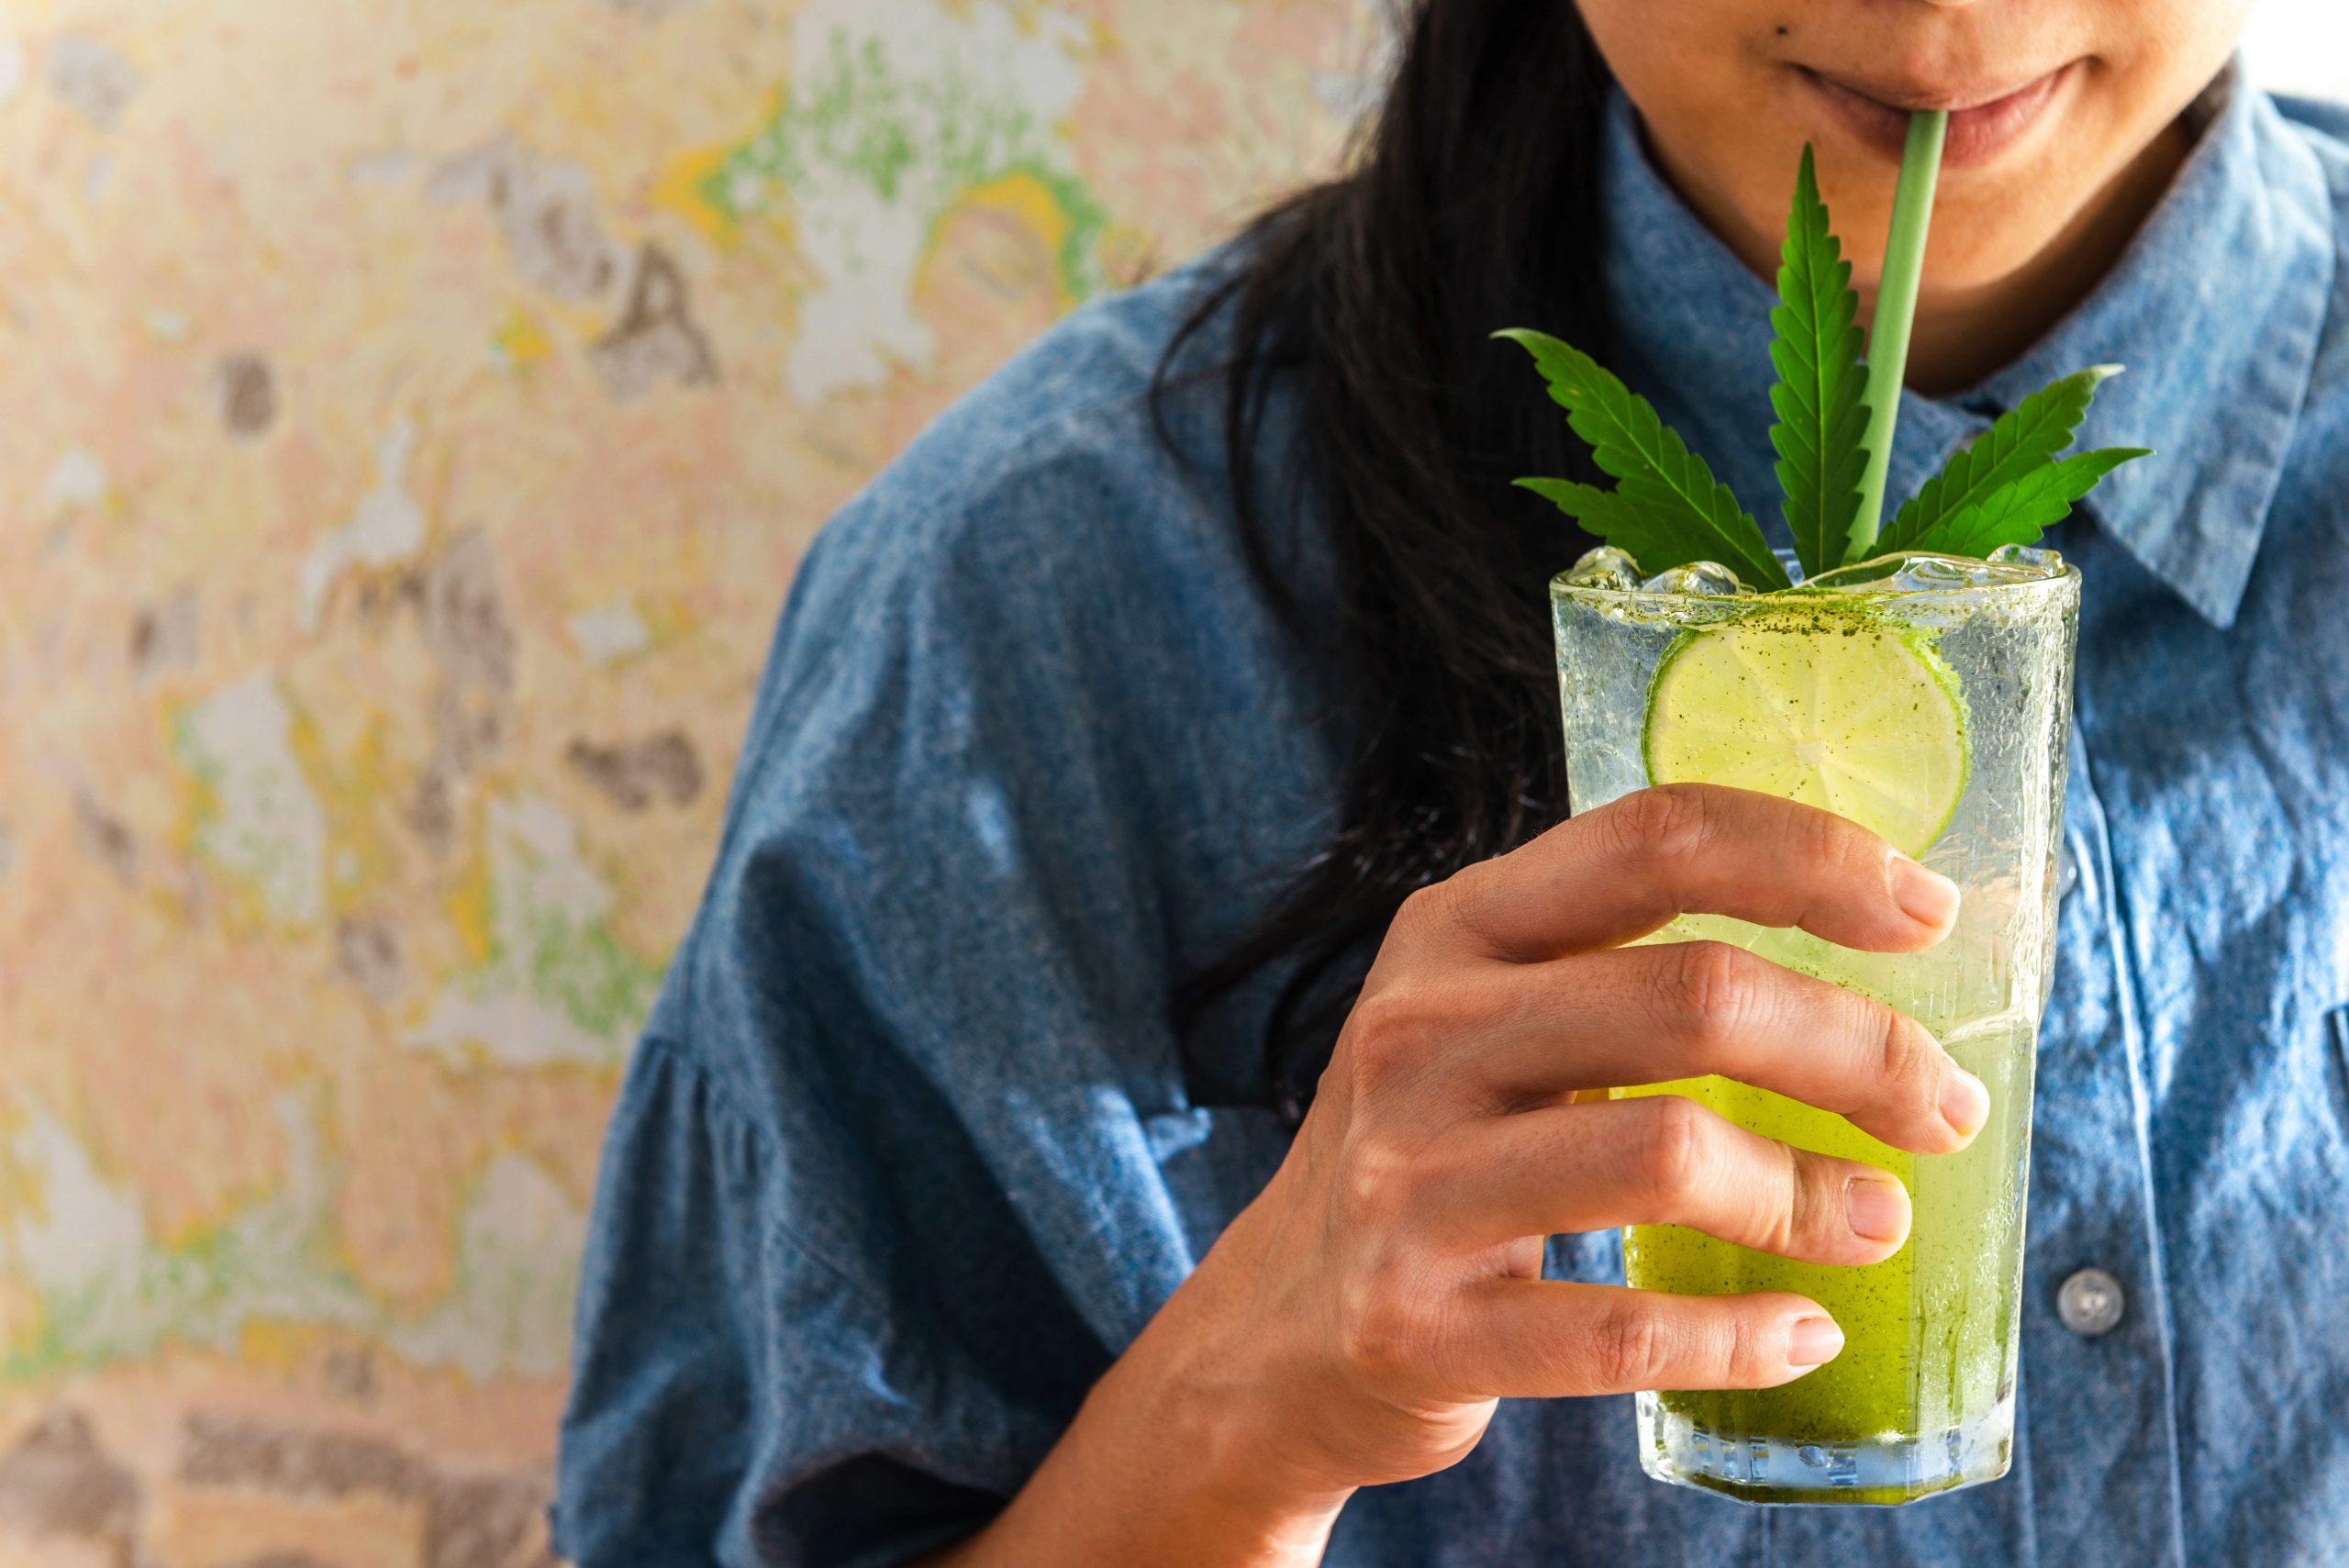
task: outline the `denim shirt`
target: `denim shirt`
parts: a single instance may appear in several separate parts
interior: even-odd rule
[[[971,1531],[1022,1485],[1084,1396],[1283,1158],[1281,1124],[1241,1090],[1271,980],[1211,1019],[1208,1066],[1186,1065],[1167,1021],[1170,985],[1249,924],[1327,833],[1347,750],[1330,675],[1285,630],[1252,576],[1229,506],[1211,394],[1174,409],[1172,452],[1152,435],[1145,383],[1201,277],[1197,268],[1079,312],[942,418],[824,531],[798,571],[765,669],[708,890],[634,1057],[610,1129],[581,1288],[554,1518],[558,1546],[587,1568],[711,1563],[878,1568]],[[1645,1480],[1635,1462],[1629,1400],[1506,1401],[1475,1454],[1442,1474],[1358,1494],[1333,1532],[1332,1568],[1456,1568],[1545,1563],[2315,1565],[2349,1562],[2349,281],[2337,266],[2349,180],[2349,116],[2238,91],[2218,106],[2176,184],[2106,284],[2019,363],[1956,398],[1905,401],[1892,493],[1906,494],[1999,410],[2060,373],[2121,360],[2084,435],[2162,454],[2121,472],[2054,540],[2086,575],[2058,965],[2038,1067],[2017,1456],[2007,1479],[1900,1509],[1759,1509]],[[1767,410],[1769,295],[1657,180],[1620,110],[1609,134],[1609,261],[1624,371],[1753,506],[1774,494]],[[2118,1282],[2121,1320],[2098,1335],[2065,1326],[2062,1284],[2088,1267]],[[1553,1240],[1553,1277],[1620,1280],[1609,1233]]]

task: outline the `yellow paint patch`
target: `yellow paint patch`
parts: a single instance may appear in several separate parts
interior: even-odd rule
[[[779,85],[771,92],[753,128],[738,140],[704,147],[680,150],[668,157],[648,195],[651,206],[684,217],[711,243],[722,249],[730,247],[740,238],[742,224],[728,206],[710,198],[708,186],[731,158],[753,142],[784,116],[787,103],[787,89]],[[758,228],[777,231],[787,244],[794,240],[791,224],[782,211],[762,211],[754,215]]]
[[[390,725],[385,714],[369,715],[357,744],[347,757],[332,757],[316,722],[306,716],[294,726],[290,740],[327,817],[326,863],[328,906],[335,914],[349,914],[363,906],[394,874],[398,853],[381,830],[382,803],[391,795]]]
[[[965,191],[957,207],[993,212],[1013,218],[1033,234],[1048,255],[1057,257],[1074,228],[1073,222],[1048,185],[1030,172],[1014,171]],[[1056,284],[1056,290],[1064,304],[1074,304],[1065,288]]]
[[[193,858],[198,853],[198,839],[205,828],[218,818],[222,809],[217,778],[209,764],[190,752],[188,727],[193,723],[194,705],[174,699],[160,704],[156,713],[164,729],[168,749],[178,763],[173,775],[180,803],[167,838],[173,849],[182,856]]]
[[[42,1303],[29,1282],[0,1272],[0,1362],[17,1355],[30,1355],[41,1335],[45,1319]]]
[[[459,940],[468,967],[488,963],[495,950],[493,894],[487,851],[477,844],[470,856],[464,876],[443,898],[443,911]]]
[[[684,597],[672,594],[644,594],[639,597],[639,612],[649,632],[648,651],[659,651],[688,638],[700,626],[699,618]]]
[[[47,1218],[45,1194],[39,1173],[16,1153],[13,1141],[29,1123],[29,1117],[22,1107],[6,1099],[0,1099],[0,1231],[24,1223],[39,1224]]]
[[[191,738],[195,704],[167,698],[153,709],[174,762],[170,788],[177,802],[163,839],[178,854],[196,862],[206,859],[202,835],[224,815],[217,760],[203,755]],[[284,929],[270,908],[263,886],[250,876],[221,873],[216,863],[203,880],[210,901],[202,907],[226,929],[241,937],[267,929]],[[319,781],[331,776],[317,722],[295,701],[288,699],[287,742],[304,789],[324,804],[329,800]],[[196,912],[173,886],[158,883],[148,889],[146,906],[175,923],[191,924]]]
[[[518,306],[512,308],[493,336],[493,344],[506,363],[513,368],[522,369],[552,357],[556,348],[535,317]]]
[[[729,212],[708,200],[704,186],[723,165],[735,149],[724,145],[684,150],[670,157],[649,195],[652,206],[683,216],[711,242],[724,247],[734,239],[735,219]]]
[[[303,1365],[314,1331],[274,1319],[250,1318],[240,1326],[238,1342],[238,1357],[250,1368],[279,1378],[289,1378]]]

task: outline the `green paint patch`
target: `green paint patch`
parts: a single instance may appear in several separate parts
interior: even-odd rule
[[[95,1231],[105,1255],[70,1259],[70,1272],[32,1274],[33,1318],[0,1344],[0,1390],[36,1386],[153,1358],[170,1344],[239,1355],[248,1329],[277,1322],[361,1335],[419,1366],[455,1366],[480,1379],[511,1369],[532,1377],[559,1372],[584,1220],[552,1178],[515,1155],[501,1156],[468,1181],[462,1218],[451,1240],[457,1263],[451,1290],[420,1317],[373,1296],[338,1251],[331,1173],[323,1147],[298,1139],[294,1174],[283,1187],[238,1215],[168,1248],[99,1223]],[[81,1185],[68,1202],[101,1206],[119,1195],[86,1185],[91,1173],[69,1151],[66,1176]]]
[[[43,1301],[43,1319],[30,1338],[0,1353],[0,1387],[27,1385],[85,1367],[61,1332],[57,1315],[67,1304]]]
[[[1057,160],[1049,128],[1008,94],[1015,89],[1002,82],[957,72],[915,77],[896,69],[882,40],[832,32],[821,65],[797,90],[778,94],[778,108],[767,123],[718,160],[694,188],[701,202],[729,221],[786,209],[809,191],[860,191],[887,208],[909,210],[928,231],[948,214],[965,193],[1011,174],[1026,174],[1051,195],[1062,232],[1055,257],[1059,285],[1073,301],[1086,298],[1103,286],[1097,250],[1109,214],[1079,176]]]
[[[662,974],[662,967],[641,958],[620,942],[603,918],[582,923],[559,912],[537,911],[526,920],[527,968],[530,990],[541,1000],[562,1010],[579,1029],[602,1039],[635,1030],[648,1014]]]
[[[28,1385],[152,1357],[168,1340],[231,1350],[243,1322],[269,1301],[289,1306],[319,1321],[366,1324],[369,1316],[354,1283],[341,1271],[326,1267],[299,1239],[299,1232],[317,1226],[290,1226],[294,1203],[283,1195],[172,1247],[149,1246],[80,1281],[40,1289],[38,1326],[29,1337],[0,1352],[0,1387]]]
[[[483,869],[454,910],[464,922],[479,962],[448,979],[432,1014],[408,1032],[410,1044],[444,1051],[471,1065],[535,1066],[563,1062],[606,1067],[619,1062],[651,1006],[666,961],[639,953],[619,938],[613,921],[618,900],[605,871],[588,858],[573,824],[543,798],[525,797],[490,801],[485,815]]]
[[[185,827],[187,846],[225,874],[250,901],[250,912],[279,926],[309,926],[323,917],[327,828],[324,812],[291,742],[299,716],[267,677],[252,677],[218,688],[200,704],[176,711],[170,721],[174,752],[188,779]]]

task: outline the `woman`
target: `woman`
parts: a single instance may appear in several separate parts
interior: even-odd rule
[[[601,1563],[1450,1566],[1548,1562],[2305,1563],[2349,1562],[2349,319],[2337,258],[2349,197],[2349,120],[2239,88],[2226,68],[2245,6],[2216,0],[1421,0],[1361,161],[1201,265],[1080,314],[927,432],[816,544],[784,611],[707,901],[671,974],[613,1122],[583,1292],[556,1524],[565,1551]],[[1789,1152],[1672,1099],[1568,1104],[1566,1091],[1716,1070],[1798,1095],[1919,1151],[1958,1148],[1985,1117],[1985,1092],[1920,1030],[1871,1004],[1715,946],[1621,948],[1676,910],[1726,911],[1889,951],[1930,945],[1953,918],[1954,889],[1846,822],[1729,791],[1653,791],[1567,822],[1541,586],[1585,544],[1506,481],[1583,462],[1498,327],[1542,326],[1599,352],[1750,495],[1769,493],[1767,271],[1802,144],[1868,279],[1907,108],[1956,114],[1892,488],[1902,495],[2022,393],[2083,363],[2125,359],[2093,435],[2158,448],[2057,536],[2087,577],[2059,964],[2041,1061],[2018,1458],[2008,1479],[1903,1511],[1743,1509],[1640,1475],[1622,1391],[1782,1384],[1836,1353],[1836,1326],[1800,1297],[1682,1298],[1622,1291],[1612,1226],[1664,1220],[1828,1262],[1887,1257],[1907,1232],[1906,1195],[1864,1167]]]

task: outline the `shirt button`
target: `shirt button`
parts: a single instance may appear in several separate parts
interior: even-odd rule
[[[2102,1269],[2091,1267],[2076,1271],[2061,1284],[2057,1299],[2058,1315],[2065,1326],[2083,1337],[2097,1337],[2110,1331],[2120,1324],[2126,1311],[2125,1293],[2117,1278]]]
[[[2062,844],[2057,878],[2057,897],[2059,902],[2068,899],[2079,879],[2079,870],[2077,861],[2070,840],[2066,838]]]

